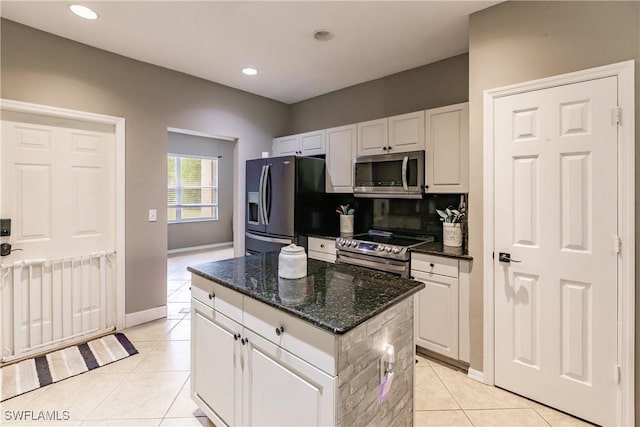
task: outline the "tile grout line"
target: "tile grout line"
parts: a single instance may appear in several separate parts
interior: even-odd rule
[[[432,366],[431,368],[436,376],[440,381],[451,397],[462,411],[465,417],[469,422],[470,426],[474,426],[474,425],[472,421],[458,400],[454,397],[449,388],[445,382],[434,367],[433,367],[429,361],[430,366]]]

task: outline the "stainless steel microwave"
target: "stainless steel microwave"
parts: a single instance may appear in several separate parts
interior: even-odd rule
[[[425,185],[425,151],[416,151],[412,152],[363,156],[354,157],[354,196],[359,197],[384,198],[421,198],[424,193]]]

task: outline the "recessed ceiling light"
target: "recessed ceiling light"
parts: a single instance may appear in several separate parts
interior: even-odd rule
[[[98,16],[96,12],[87,7],[82,5],[75,4],[69,6],[70,10],[76,15],[85,19],[94,20],[98,18]]]
[[[330,40],[334,38],[334,34],[329,31],[320,29],[313,32],[313,36],[316,40],[321,41],[326,41]]]
[[[259,72],[254,68],[248,67],[242,69],[242,72],[246,75],[252,76],[257,74]]]

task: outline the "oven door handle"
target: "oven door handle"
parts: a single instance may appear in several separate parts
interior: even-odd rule
[[[407,169],[409,156],[404,156],[402,164],[402,179],[403,189],[408,192],[408,188]]]
[[[385,271],[398,274],[406,278],[408,271],[408,263],[402,263],[402,265],[396,264],[381,258],[377,258],[374,260],[359,258],[361,257],[350,256],[340,252],[337,256],[337,260],[347,264],[369,268],[381,271]]]

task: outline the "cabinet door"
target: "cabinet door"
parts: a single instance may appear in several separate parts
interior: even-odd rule
[[[391,153],[400,152],[418,151],[425,149],[425,115],[424,111],[421,111],[395,116],[389,118],[389,144]]]
[[[415,320],[414,327],[416,335],[416,344],[427,349],[457,360],[459,355],[458,338],[458,279],[419,271],[411,271],[416,280],[423,282],[426,287],[416,295],[414,303],[415,309]]]
[[[234,337],[242,331],[242,326],[216,311],[192,298],[191,345],[191,395],[193,399],[208,417],[217,425],[242,425],[242,372],[239,359],[240,353],[240,342]]]
[[[273,139],[272,157],[275,157],[291,155],[298,155],[300,150],[299,143],[299,135],[293,135]]]
[[[249,339],[245,347],[247,361],[244,371],[244,425],[277,426],[317,426],[336,425],[334,402],[336,383],[335,379],[312,366],[290,353],[249,330],[245,329],[244,336]]]
[[[304,156],[312,156],[325,154],[325,130],[320,130],[318,131],[308,132],[299,135],[299,140],[300,154]]]
[[[445,107],[427,110],[425,114],[427,170],[425,175],[426,179],[427,191],[435,193],[467,193],[469,185],[469,175],[468,108],[468,102]]]
[[[383,154],[388,152],[388,118],[387,118],[358,123],[357,126],[357,155],[368,155]]]
[[[327,129],[326,132],[326,167],[327,171],[325,180],[326,192],[331,193],[353,193],[353,158],[356,154],[356,125],[349,125]]]

